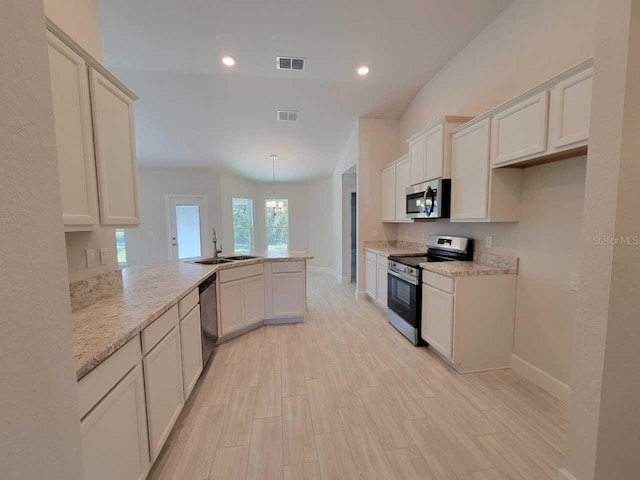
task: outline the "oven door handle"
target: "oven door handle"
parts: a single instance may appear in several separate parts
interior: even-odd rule
[[[406,275],[404,275],[398,272],[389,269],[388,274],[393,276],[401,280],[416,286],[419,285],[419,280],[414,277]]]

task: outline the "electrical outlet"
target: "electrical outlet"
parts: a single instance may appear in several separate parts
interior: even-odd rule
[[[107,248],[100,248],[100,263],[103,265],[107,264],[109,256]]]
[[[570,284],[569,286],[570,290],[574,291],[578,291],[579,289],[580,278],[578,273],[572,273],[570,277]]]
[[[96,261],[95,250],[93,249],[87,249],[86,252],[86,258],[87,268],[92,268],[96,266]]]
[[[486,236],[485,239],[485,247],[490,249],[493,248],[493,237],[491,236]]]

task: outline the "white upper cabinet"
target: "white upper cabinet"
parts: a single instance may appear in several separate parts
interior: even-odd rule
[[[493,165],[504,164],[536,155],[546,151],[547,141],[548,91],[545,90],[493,116],[491,128],[492,132],[491,156]]]
[[[110,81],[92,68],[90,72],[97,173],[100,198],[101,223],[108,225],[131,225],[140,223],[137,182],[137,162],[135,148],[133,100]]]
[[[426,136],[422,135],[409,141],[410,172],[410,185],[418,184],[424,181],[425,175],[426,145]]]
[[[451,222],[504,222],[519,221],[522,169],[490,169],[490,132],[491,128],[490,117],[467,126],[464,126],[453,133],[452,146],[451,178],[452,182],[451,201]]]
[[[386,222],[392,222],[396,220],[396,164],[394,163],[385,168],[382,172],[382,220]]]
[[[451,220],[462,219],[468,220],[475,219],[483,220],[488,218],[489,172],[489,141],[490,123],[487,119],[453,135],[452,154],[452,183],[451,206]]]
[[[396,183],[395,218],[397,222],[410,222],[411,220],[406,217],[406,189],[410,184],[410,160],[408,157],[404,157],[396,163]]]
[[[425,170],[424,181],[429,181],[435,179],[442,178],[444,175],[444,122],[443,122],[436,125],[424,134],[425,144]]]
[[[69,230],[91,229],[93,225],[99,224],[98,203],[89,88],[88,70],[84,60],[52,33],[48,32],[48,47],[55,128],[64,226]]]
[[[593,68],[587,69],[561,82],[551,89],[550,94],[549,129],[549,149],[555,151],[586,145],[589,135]]]

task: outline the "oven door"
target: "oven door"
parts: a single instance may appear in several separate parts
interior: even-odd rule
[[[418,328],[420,320],[420,297],[421,291],[419,283],[419,279],[414,279],[396,272],[389,270],[388,275],[388,308],[394,312],[414,328]]]

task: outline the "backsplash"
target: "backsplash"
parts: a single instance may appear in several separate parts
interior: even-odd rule
[[[426,250],[426,245],[422,243],[418,243],[406,241],[401,241],[393,240],[387,241],[373,240],[371,241],[364,241],[364,247],[368,247],[372,248],[379,247],[393,247],[404,248],[414,250]]]
[[[122,273],[119,269],[111,272],[97,275],[85,280],[76,281],[69,284],[71,304],[73,310],[90,303],[94,302],[110,290],[117,288],[121,289],[123,284],[122,281]]]
[[[489,253],[474,251],[474,262],[480,263],[486,265],[501,268],[517,269],[519,265],[519,259],[516,257],[502,255],[498,255]]]

